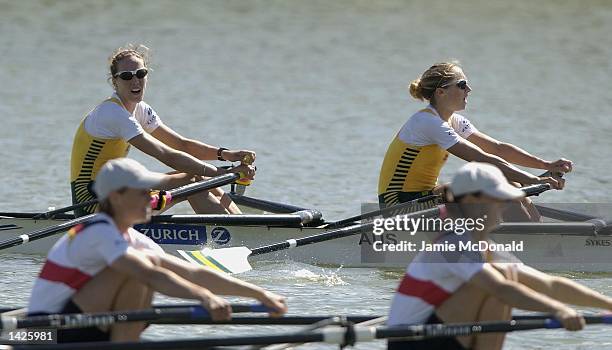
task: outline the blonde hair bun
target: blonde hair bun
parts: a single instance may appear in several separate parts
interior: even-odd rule
[[[410,95],[414,98],[423,101],[424,99],[421,88],[421,79],[415,79],[410,83],[409,88]]]

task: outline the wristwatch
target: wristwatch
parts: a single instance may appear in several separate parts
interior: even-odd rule
[[[225,150],[229,150],[226,148],[220,147],[217,152],[217,159],[221,161],[225,161],[227,160],[222,157],[222,152]]]

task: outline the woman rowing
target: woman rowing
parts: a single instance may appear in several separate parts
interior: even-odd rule
[[[493,253],[487,249],[470,251],[466,249],[453,251],[442,252],[419,252],[409,265],[393,299],[388,320],[389,325],[460,323],[510,319],[512,308],[551,313],[569,330],[579,330],[586,324],[583,318],[565,304],[571,304],[612,310],[612,299],[565,278],[549,275],[524,265],[512,262],[518,259],[508,253]],[[509,184],[499,169],[489,164],[472,162],[462,167],[449,185],[456,204],[447,205],[450,218],[462,220],[481,220],[485,218],[482,230],[447,232],[440,235],[436,241],[450,244],[457,248],[492,243],[488,238],[489,233],[501,220],[500,214],[504,205],[513,200],[517,200],[525,196],[521,190]],[[428,340],[389,342],[388,349],[484,349],[493,350],[502,348],[505,333],[454,338],[433,338]]]
[[[564,184],[561,178],[538,177],[514,167],[510,163],[531,168],[544,169],[553,173],[572,171],[572,162],[563,158],[555,161],[547,161],[537,157],[514,145],[499,141],[477,130],[469,120],[456,112],[465,109],[468,95],[471,90],[464,72],[456,62],[437,63],[423,73],[421,77],[410,83],[410,94],[416,99],[431,102],[428,106],[411,116],[397,134],[388,148],[380,172],[378,187],[378,194],[381,208],[441,192],[437,182],[441,169],[450,153],[467,161],[476,161],[490,163],[498,167],[509,180],[525,185],[541,183],[550,183],[555,189],[561,189]],[[525,201],[526,206],[530,211],[524,215],[533,220],[539,219],[538,212]]]
[[[34,286],[28,308],[29,314],[65,314],[98,312],[150,308],[153,292],[159,292],[169,296],[197,300],[207,309],[214,320],[228,320],[231,316],[231,307],[226,301],[214,294],[234,295],[255,298],[275,311],[275,315],[285,313],[287,309],[284,298],[254,285],[212,270],[188,263],[166,253],[149,238],[134,229],[133,225],[150,220],[150,189],[162,186],[174,186],[175,182],[184,180],[185,174],[168,175],[150,172],[137,162],[126,158],[119,158],[107,162],[99,172],[94,185],[94,190],[100,201],[100,212],[85,223],[74,228],[57,242],[51,250]],[[58,330],[58,339],[62,342],[87,341],[120,341],[137,340],[144,328],[144,323],[117,324],[108,329],[93,327],[76,330]]]
[[[71,159],[71,187],[73,204],[87,202],[95,197],[92,188],[93,180],[104,163],[111,159],[127,156],[130,144],[179,172],[205,177],[211,177],[224,174],[228,171],[207,163],[202,160],[213,160],[242,161],[246,158],[250,158],[249,164],[255,159],[255,152],[246,150],[229,150],[222,147],[216,147],[182,136],[163,123],[157,114],[143,99],[147,84],[149,69],[148,49],[143,46],[130,46],[116,50],[109,59],[110,81],[114,89],[113,95],[94,108],[83,120],[77,130],[73,143]],[[189,197],[190,204],[197,213],[223,213],[238,214],[240,210],[220,188]],[[256,167],[246,164],[241,165],[229,171],[244,174],[249,178],[253,178]],[[75,211],[79,216],[95,212],[96,205],[91,205]],[[193,181],[187,178],[186,182]]]

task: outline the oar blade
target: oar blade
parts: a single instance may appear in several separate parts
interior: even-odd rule
[[[214,249],[206,248],[190,251],[178,250],[179,254],[188,261],[195,264],[208,267],[223,272],[233,274],[240,273],[252,270],[250,263],[248,262],[248,258],[251,254],[251,250],[246,247],[232,247],[230,248]]]

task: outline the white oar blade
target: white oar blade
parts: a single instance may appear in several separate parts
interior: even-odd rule
[[[248,261],[248,257],[251,253],[250,249],[246,247],[233,247],[229,248],[215,249],[206,248],[199,250],[190,251],[178,250],[178,253],[188,261],[195,264],[205,266],[220,271],[232,274],[245,272],[251,270],[252,268]]]

